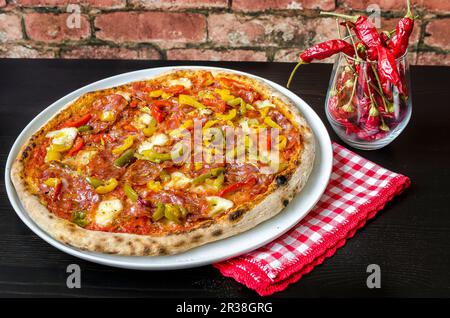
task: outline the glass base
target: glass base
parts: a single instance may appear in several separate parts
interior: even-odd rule
[[[386,146],[396,139],[404,129],[408,123],[411,117],[411,110],[410,108],[402,122],[389,134],[383,138],[378,140],[370,141],[357,141],[352,139],[351,136],[346,135],[343,127],[339,125],[335,124],[335,122],[330,116],[328,112],[326,112],[327,118],[333,129],[342,141],[348,145],[356,149],[365,150],[375,150],[380,149]]]

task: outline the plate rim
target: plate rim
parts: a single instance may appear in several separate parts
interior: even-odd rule
[[[147,270],[163,270],[189,268],[212,264],[218,262],[250,252],[274,240],[291,229],[307,215],[319,200],[325,190],[331,176],[333,155],[331,139],[325,126],[315,111],[300,97],[291,91],[272,81],[253,74],[232,69],[208,66],[189,65],[169,66],[150,68],[127,72],[104,78],[88,84],[68,93],[45,108],[26,125],[15,140],[8,155],[5,167],[5,185],[8,198],[17,215],[28,228],[46,242],[61,251],[84,260],[114,267]],[[315,198],[301,214],[296,221],[281,230],[277,229],[276,234],[268,238],[259,240],[259,243],[243,248],[237,253],[232,251],[213,256],[201,258],[189,258],[189,254],[200,249],[207,249],[213,245],[225,245],[227,241],[235,240],[239,236],[250,235],[263,225],[269,223],[278,218],[293,205],[292,203],[278,215],[260,224],[249,230],[231,237],[203,245],[179,254],[164,256],[129,256],[113,255],[82,250],[60,242],[39,227],[28,215],[22,205],[10,178],[11,167],[27,135],[31,136],[38,128],[32,129],[41,120],[45,122],[66,104],[88,91],[97,90],[111,86],[106,83],[117,80],[126,83],[145,79],[169,71],[178,69],[204,69],[230,72],[248,76],[258,79],[273,87],[293,102],[300,110],[304,117],[313,117],[306,119],[315,134],[316,156],[313,169],[305,187],[310,183],[311,176],[318,169],[323,175],[317,178],[322,180],[320,184],[316,185],[314,190]],[[169,259],[174,259],[170,264],[159,264],[151,261],[158,259]],[[317,166],[319,151],[320,153],[321,166]],[[139,262],[127,261],[128,258],[139,260]],[[182,261],[175,260],[182,255]],[[301,195],[303,189],[294,199]],[[315,130],[319,130],[320,134]]]

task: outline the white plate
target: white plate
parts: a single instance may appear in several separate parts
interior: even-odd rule
[[[185,66],[181,67],[165,67],[148,69],[126,73],[101,80],[81,88],[69,94],[55,102],[44,110],[27,125],[15,142],[9,154],[5,170],[5,181],[8,197],[17,214],[28,227],[45,241],[62,251],[85,260],[116,267],[149,270],[161,270],[187,268],[205,265],[221,261],[253,250],[273,240],[287,231],[300,221],[313,207],[322,195],[329,180],[332,167],[332,148],[330,139],[326,129],[319,117],[301,98],[285,88],[275,83],[247,73],[227,69],[195,66]],[[222,70],[255,77],[264,81],[291,99],[298,107],[310,125],[316,137],[316,156],[313,170],[305,187],[288,206],[280,214],[248,231],[235,236],[201,246],[180,254],[168,256],[146,257],[136,257],[112,255],[85,251],[64,244],[54,239],[41,229],[28,215],[22,206],[10,179],[10,172],[11,166],[19,151],[22,144],[41,126],[54,114],[66,104],[87,92],[115,86],[134,81],[142,80],[170,70],[183,68],[192,69],[207,69]]]

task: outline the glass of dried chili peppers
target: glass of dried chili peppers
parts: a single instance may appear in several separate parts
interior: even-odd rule
[[[366,16],[350,16],[326,12],[322,14],[335,16],[342,20],[340,24],[345,26],[349,35],[343,39],[336,39],[317,44],[303,52],[300,56],[300,61],[289,78],[288,87],[292,79],[292,76],[300,65],[316,60],[320,60],[337,54],[330,81],[325,108],[327,117],[333,129],[344,142],[358,149],[372,150],[382,148],[394,140],[406,126],[411,116],[411,99],[407,53],[408,41],[414,25],[414,19],[408,2],[408,12],[398,23],[395,31],[388,31],[379,32]]]

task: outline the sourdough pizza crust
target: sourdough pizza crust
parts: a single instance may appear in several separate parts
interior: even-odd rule
[[[204,244],[226,238],[248,230],[280,213],[305,185],[312,170],[315,156],[315,143],[314,136],[308,124],[294,104],[289,100],[270,86],[256,79],[232,73],[220,71],[212,71],[213,77],[226,77],[246,83],[258,91],[272,97],[275,104],[285,112],[298,127],[302,144],[301,151],[296,167],[288,173],[275,178],[267,191],[269,194],[256,204],[236,208],[218,218],[205,222],[188,231],[161,235],[141,235],[124,233],[104,232],[84,229],[69,221],[58,217],[51,212],[39,202],[39,198],[30,191],[24,177],[24,162],[36,143],[40,141],[47,130],[59,122],[67,119],[77,110],[71,108],[74,103],[69,103],[35,134],[26,142],[12,166],[11,178],[22,204],[29,215],[41,228],[60,242],[85,250],[113,254],[137,256],[152,256],[176,254]],[[174,78],[187,73],[191,74],[197,71],[180,70],[159,75],[154,79],[167,79]],[[100,92],[93,92],[82,95],[79,99],[92,100]]]

